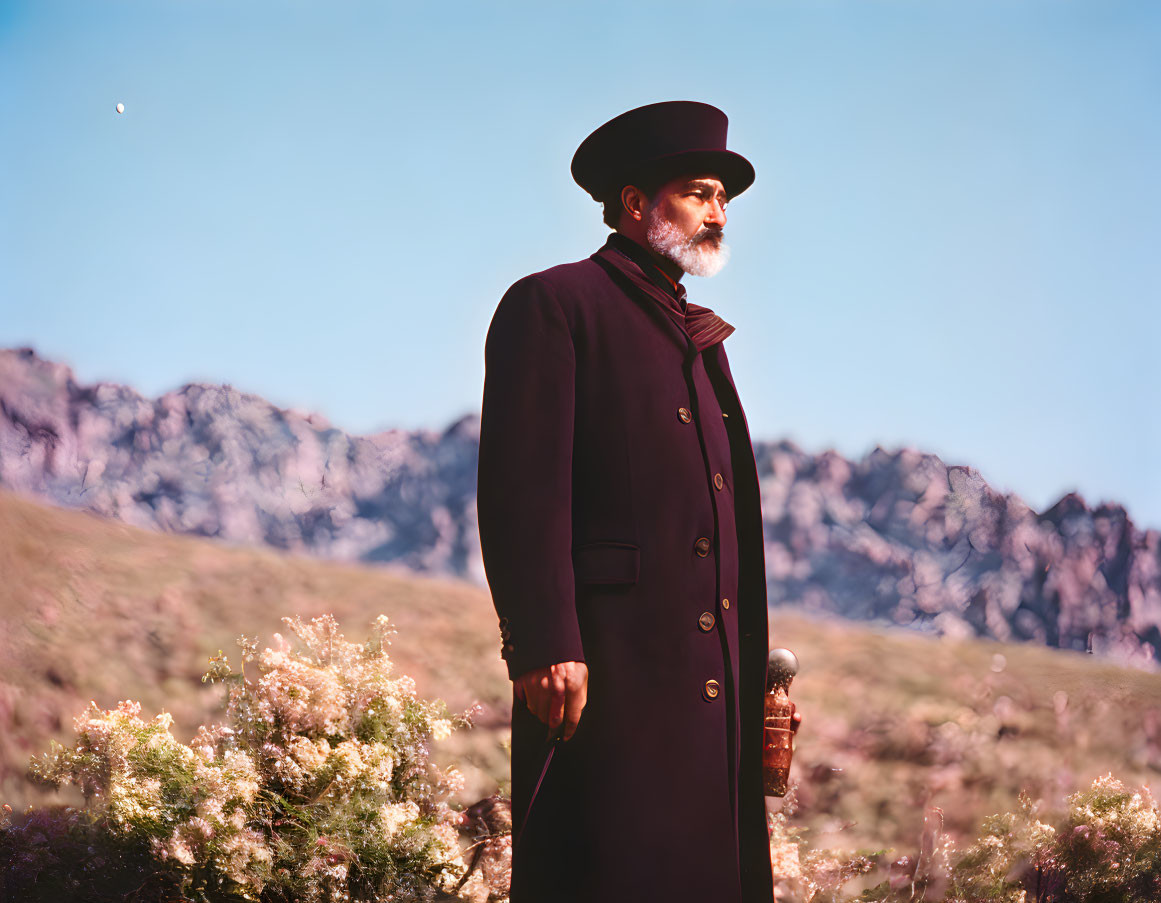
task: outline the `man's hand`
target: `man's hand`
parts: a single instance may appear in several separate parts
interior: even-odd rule
[[[567,741],[573,736],[587,700],[588,669],[584,662],[569,661],[530,671],[516,678],[514,684],[517,697],[525,701],[529,709],[536,717],[547,725],[551,734],[563,725],[562,738]]]

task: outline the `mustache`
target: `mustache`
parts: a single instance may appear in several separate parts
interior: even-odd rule
[[[690,240],[690,245],[698,245],[711,240],[715,245],[720,245],[724,238],[724,230],[719,228],[703,227],[694,234]]]

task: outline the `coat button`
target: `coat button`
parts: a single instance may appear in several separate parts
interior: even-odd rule
[[[715,622],[715,617],[711,612],[707,611],[701,614],[698,621],[699,626],[704,632],[708,632],[713,629]]]
[[[677,414],[680,420],[684,423],[690,423],[692,418],[690,411],[684,407],[679,407]]]
[[[704,558],[710,553],[711,547],[711,543],[709,539],[705,537],[699,537],[695,543],[695,550],[697,555]]]
[[[713,480],[714,485],[716,490],[722,490],[724,485],[724,481],[721,473],[715,473]]]
[[[703,689],[703,696],[708,701],[717,698],[720,692],[720,685],[716,680],[710,679],[705,682]]]
[[[730,606],[730,600],[727,598],[722,598],[722,608],[728,610]]]

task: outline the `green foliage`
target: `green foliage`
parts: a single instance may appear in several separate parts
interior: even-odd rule
[[[1161,899],[1161,821],[1157,804],[1148,791],[1134,792],[1108,774],[1097,780],[1090,789],[1072,795],[1069,800],[1069,816],[1051,853],[1047,867],[1064,879],[1064,900],[1092,903],[1152,903]]]
[[[861,903],[916,903],[933,900],[948,903],[1157,903],[1161,898],[1161,812],[1147,790],[1133,791],[1109,774],[1068,798],[1068,814],[1056,828],[1038,818],[1039,805],[1021,793],[1017,810],[987,817],[977,840],[959,853],[937,832],[930,810],[918,857],[876,863],[865,855],[822,853],[808,849],[800,830],[787,827],[785,816],[776,816],[772,823],[772,850],[775,872],[788,894],[778,896],[789,903],[832,903],[857,900]],[[886,867],[887,879],[853,897],[842,889],[856,875],[867,875],[878,866]]]
[[[426,900],[453,888],[464,869],[456,830],[462,818],[446,801],[460,778],[453,768],[443,772],[430,762],[430,746],[467,722],[466,716],[449,717],[443,702],[418,699],[412,679],[394,673],[386,648],[390,625],[381,616],[365,646],[346,641],[329,615],[307,622],[285,619],[300,643],[296,649],[276,635],[276,647],[258,651],[256,640],[240,637],[241,661],[237,671],[220,652],[204,678],[225,687],[225,721],[201,727],[188,746],[170,734],[171,718],[164,712],[148,722],[140,718],[140,705],[128,701],[106,712],[93,705],[75,721],[77,740],[71,748],[57,745],[30,765],[34,778],[50,786],[77,784],[87,800],[85,810],[6,823],[0,837],[5,852],[0,890],[21,887],[20,900],[64,900],[64,890],[102,862],[117,862],[126,875],[109,898],[150,899],[168,889],[185,900],[317,903]],[[61,849],[89,849],[91,854],[62,858]],[[125,890],[139,877],[141,887]]]
[[[1025,895],[1017,878],[1031,866],[1038,867],[1055,836],[1054,828],[1036,819],[1037,807],[1027,794],[1021,792],[1017,812],[992,815],[985,819],[981,837],[962,854],[951,873],[950,899],[997,901],[1001,903],[1022,903]]]

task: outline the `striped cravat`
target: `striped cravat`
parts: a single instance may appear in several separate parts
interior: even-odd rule
[[[735,331],[735,327],[725,321],[711,309],[686,301],[686,288],[680,283],[676,283],[676,300],[684,312],[682,318],[685,329],[700,351],[722,341]]]

